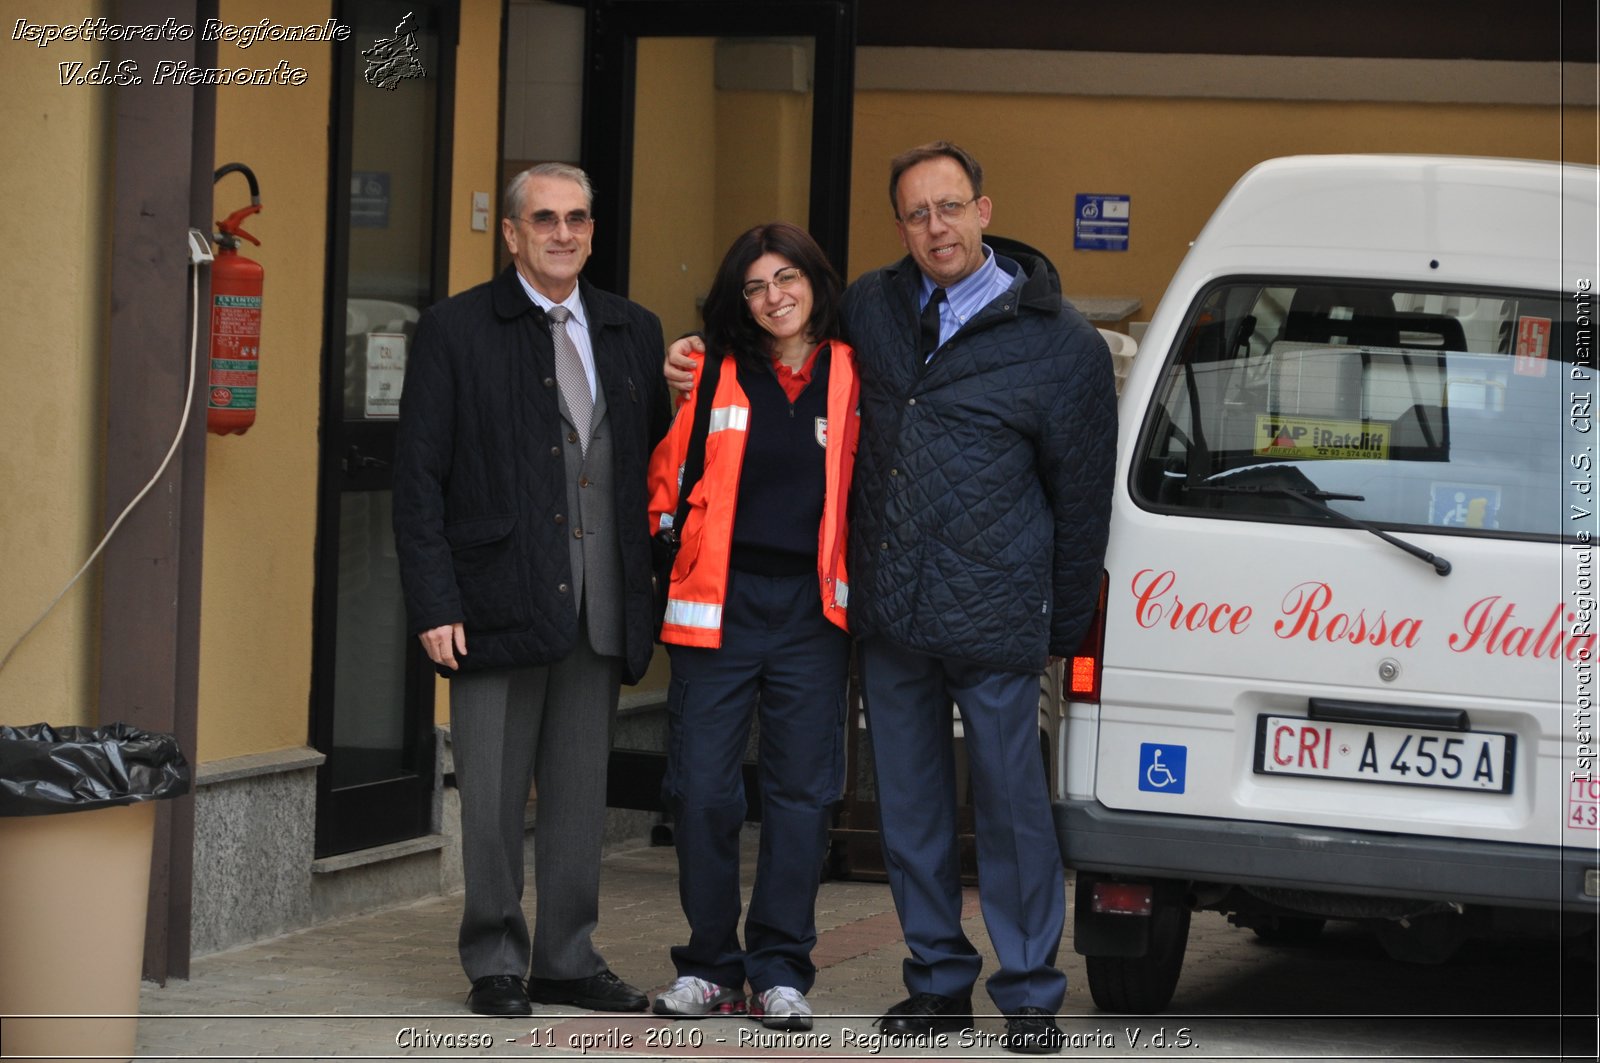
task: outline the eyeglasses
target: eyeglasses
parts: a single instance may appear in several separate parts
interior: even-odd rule
[[[962,217],[967,207],[979,197],[975,196],[963,201],[946,201],[935,204],[931,209],[925,206],[910,211],[900,220],[907,229],[920,231],[930,224],[932,215],[935,211],[943,221],[952,222]]]
[[[589,231],[593,223],[593,217],[586,211],[572,211],[562,217],[549,210],[539,210],[529,217],[517,217],[539,234],[547,235],[556,231],[558,224],[564,221],[568,230],[574,234],[581,235]]]
[[[788,290],[805,277],[804,271],[799,266],[791,266],[778,271],[774,274],[771,284],[780,290]],[[748,301],[761,297],[768,291],[768,281],[752,280],[746,283],[741,290],[743,298]]]

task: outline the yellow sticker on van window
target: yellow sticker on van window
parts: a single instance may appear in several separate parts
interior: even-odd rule
[[[1391,428],[1387,425],[1368,422],[1257,414],[1254,453],[1263,456],[1300,459],[1353,459],[1386,460],[1389,453]]]

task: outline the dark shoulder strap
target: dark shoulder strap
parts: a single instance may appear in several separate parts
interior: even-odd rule
[[[673,525],[675,537],[681,537],[681,531],[689,509],[688,499],[691,491],[703,474],[704,454],[711,412],[719,380],[723,357],[712,355],[708,350],[696,391],[696,408],[679,491],[679,501]]]

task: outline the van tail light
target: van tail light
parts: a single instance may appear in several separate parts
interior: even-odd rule
[[[1108,576],[1103,573],[1096,608],[1089,627],[1081,644],[1067,663],[1068,700],[1097,703],[1100,699],[1108,586]]]

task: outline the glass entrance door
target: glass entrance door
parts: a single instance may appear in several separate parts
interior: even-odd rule
[[[312,743],[328,757],[319,772],[316,854],[326,856],[418,836],[429,832],[433,777],[433,682],[417,641],[408,635],[391,526],[391,465],[406,356],[421,310],[445,295],[451,96],[457,12],[454,2],[351,0],[336,15],[355,32],[334,52],[338,89],[333,120],[328,317],[324,371],[323,427],[312,697]]]

